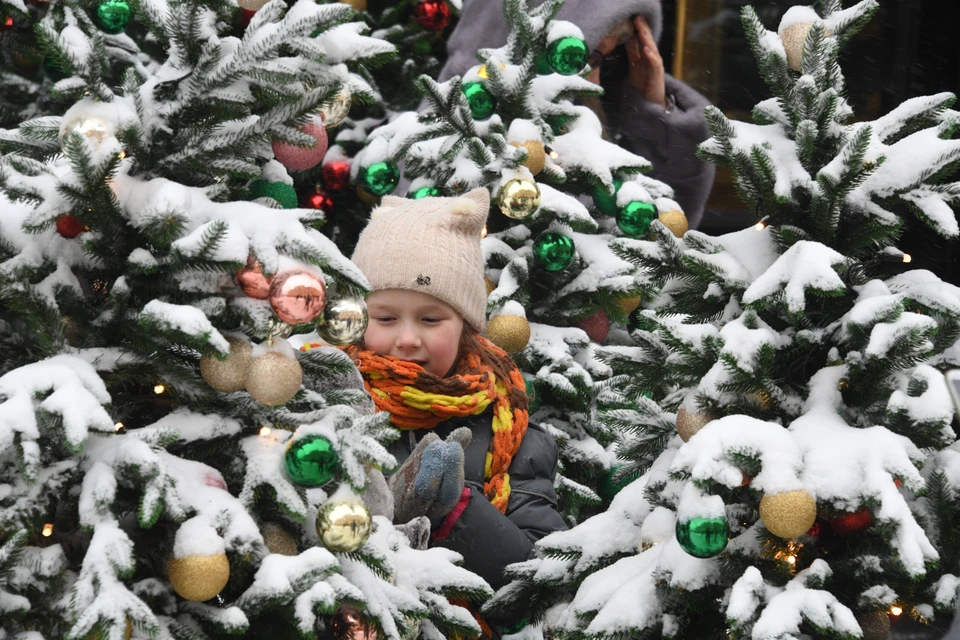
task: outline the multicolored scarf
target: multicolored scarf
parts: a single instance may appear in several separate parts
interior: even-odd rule
[[[462,353],[454,373],[444,378],[428,373],[418,364],[360,349],[356,346],[345,347],[344,351],[356,362],[378,410],[390,412],[392,424],[402,430],[431,429],[449,418],[481,415],[492,403],[493,409],[491,445],[486,455],[484,478],[484,493],[493,505],[505,514],[510,496],[509,467],[519,447],[528,425],[528,403],[523,377],[507,353],[479,335],[477,340],[481,346],[510,376],[505,380],[498,380],[489,366],[485,365],[478,351]]]

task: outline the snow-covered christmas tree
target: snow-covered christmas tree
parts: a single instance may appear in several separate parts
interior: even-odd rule
[[[960,183],[953,182],[960,159],[959,120],[950,93],[913,99],[873,122],[855,122],[838,62],[840,50],[878,8],[874,0],[844,8],[840,0],[827,0],[816,6],[792,6],[775,32],[768,31],[750,6],[743,10],[743,24],[761,72],[774,96],[756,106],[752,123],[730,121],[715,107],[707,111],[713,137],[701,146],[702,155],[732,170],[744,199],[758,213],[757,227],[713,239],[692,230],[680,240],[654,222],[655,240],[616,240],[617,254],[645,269],[661,292],[640,315],[634,347],[604,347],[599,355],[618,373],[600,395],[600,420],[622,434],[617,449],[622,475],[644,474],[619,493],[606,512],[538,542],[539,558],[511,568],[514,580],[489,606],[522,598],[532,603],[531,615],[559,638],[887,638],[898,615],[929,622],[938,612],[952,613],[960,584],[960,449],[953,428],[954,411],[941,370],[960,365],[960,290],[924,270],[909,270],[910,257],[895,247],[904,220],[913,217],[949,239],[959,235],[952,205],[960,201]]]

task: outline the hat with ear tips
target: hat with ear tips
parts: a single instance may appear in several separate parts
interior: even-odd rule
[[[486,294],[482,253],[480,249],[481,232],[486,222],[490,199],[487,189],[480,188],[458,197],[428,197],[415,200],[388,196],[383,198],[379,207],[372,212],[370,221],[360,237],[352,259],[368,279],[373,290],[402,289],[429,294],[450,305],[478,332],[483,332],[485,324]]]

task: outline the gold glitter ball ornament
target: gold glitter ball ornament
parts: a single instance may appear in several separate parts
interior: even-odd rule
[[[362,547],[370,535],[372,528],[372,515],[367,506],[362,500],[355,498],[331,498],[320,507],[316,519],[316,527],[318,535],[326,548],[333,552],[344,553],[351,553]]]
[[[680,238],[686,233],[689,228],[688,220],[684,214],[678,210],[671,210],[659,214],[658,219],[662,223],[672,232],[675,237]]]
[[[233,337],[226,337],[231,349],[226,359],[222,360],[211,354],[201,356],[199,365],[201,374],[205,382],[215,390],[226,393],[236,392],[244,389],[251,360],[252,347],[249,342],[241,338]]]
[[[526,219],[539,208],[541,201],[541,195],[540,190],[536,183],[522,178],[515,178],[508,181],[500,188],[498,196],[498,204],[501,211],[507,217],[518,220]]]
[[[367,11],[367,0],[340,0],[341,3],[346,4],[350,6],[357,11]]]
[[[638,308],[642,300],[640,296],[635,296],[633,297],[617,299],[618,304],[625,314],[629,315]]]
[[[810,30],[814,23],[810,22],[806,23],[797,23],[789,25],[782,30],[779,34],[786,53],[788,66],[791,70],[799,72],[802,71],[802,59],[804,46]],[[824,28],[827,36],[830,35],[829,29]]]
[[[256,400],[262,404],[269,406],[281,405],[292,399],[300,389],[302,382],[302,368],[297,359],[276,351],[268,351],[251,359],[246,380],[246,390]]]
[[[348,115],[352,106],[352,94],[345,84],[334,98],[329,102],[324,104],[320,107],[318,112],[322,119],[325,128],[337,127]]]
[[[544,169],[546,162],[546,152],[543,143],[537,140],[532,140],[521,143],[511,143],[512,145],[526,149],[528,153],[527,158],[522,164],[530,171],[532,175],[536,176]]]
[[[485,286],[487,295],[488,296],[496,289],[497,285],[489,276],[484,276],[484,282]]]
[[[786,539],[796,538],[808,532],[816,520],[817,510],[816,502],[812,495],[803,490],[796,490],[770,495],[764,495],[759,504],[760,518],[767,530],[779,537]]]
[[[271,553],[289,556],[294,556],[298,555],[298,548],[295,538],[281,526],[275,523],[266,523],[261,529],[261,533],[265,544]]]
[[[513,315],[497,315],[487,323],[486,336],[489,340],[509,354],[517,353],[523,350],[529,342],[531,335],[530,325],[525,317]]]
[[[891,625],[889,615],[886,611],[857,615],[856,619],[863,633],[863,640],[887,640],[891,633]]]
[[[226,554],[218,554],[209,556],[189,556],[182,558],[172,558],[169,564],[169,580],[177,594],[188,601],[203,602],[212,599],[222,591],[228,582],[230,574],[230,566]]]
[[[238,5],[243,9],[250,11],[256,12],[261,8],[266,5],[269,0],[238,0]]]
[[[676,420],[678,433],[684,442],[688,442],[691,438],[705,426],[714,419],[713,415],[708,412],[691,411],[684,408],[682,408],[678,411]]]

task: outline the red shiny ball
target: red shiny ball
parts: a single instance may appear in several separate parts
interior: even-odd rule
[[[72,239],[76,237],[86,229],[85,225],[76,218],[70,214],[60,214],[55,220],[57,232],[65,238]]]
[[[871,511],[867,507],[862,507],[854,512],[845,512],[839,513],[830,519],[830,524],[833,531],[838,535],[842,536],[854,534],[864,530],[872,525],[873,519]]]
[[[333,161],[322,166],[321,173],[324,184],[329,190],[337,191],[347,188],[350,183],[350,175],[351,167],[349,161],[345,160]]]
[[[248,26],[252,18],[256,13],[256,11],[245,9],[241,9],[239,20],[240,26],[244,28]]]
[[[602,309],[595,314],[574,324],[574,326],[585,331],[590,339],[594,342],[600,343],[605,340],[609,332],[611,325],[610,319]]]
[[[306,199],[306,207],[321,210],[328,214],[332,213],[334,205],[332,197],[323,190],[318,189]]]
[[[417,22],[425,29],[431,31],[441,31],[448,26],[450,19],[450,7],[446,0],[419,0],[416,6],[415,11]]]

